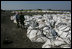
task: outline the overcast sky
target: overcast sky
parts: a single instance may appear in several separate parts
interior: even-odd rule
[[[71,10],[71,1],[1,1],[1,9],[7,10],[11,10],[24,9],[56,9],[59,10],[57,9],[66,10]]]

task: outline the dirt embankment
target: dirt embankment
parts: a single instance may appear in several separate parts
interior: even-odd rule
[[[1,11],[1,48],[41,48],[42,44],[43,43],[37,43],[39,42],[35,43],[30,41],[26,35],[26,29],[17,28],[15,24],[10,20],[10,16],[12,15],[14,14],[12,14],[8,11],[4,12],[6,11]],[[7,37],[8,39],[9,40],[13,42],[9,44],[4,44],[3,42]]]

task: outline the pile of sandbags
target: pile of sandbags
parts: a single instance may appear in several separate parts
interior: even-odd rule
[[[43,46],[41,47],[44,48],[58,48],[56,47],[65,48],[70,48],[71,46],[71,13],[67,13],[69,14],[49,14],[39,15],[35,15],[31,16],[27,15],[23,16],[25,17],[25,22],[24,20],[25,26],[27,29],[27,37],[33,42],[44,42]],[[15,16],[11,16],[10,19],[14,21],[14,23],[16,23],[16,19]]]
[[[70,44],[71,44],[71,26],[70,26],[71,25],[71,15],[70,14],[44,14],[42,17],[41,15],[35,15],[25,20],[28,20],[29,24],[26,24],[26,26],[28,25],[28,27],[27,27],[28,29],[27,29],[27,36],[32,42],[45,42],[45,44],[42,46],[42,48],[55,48],[55,47],[60,47],[60,48],[70,48],[71,45]],[[67,20],[67,17],[68,17],[68,20]],[[27,21],[24,22],[26,23]],[[69,17],[68,16],[69,16]],[[67,20],[67,21],[66,21]]]

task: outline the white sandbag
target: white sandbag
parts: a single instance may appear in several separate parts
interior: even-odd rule
[[[43,34],[46,35],[47,35],[48,32],[49,34],[49,29],[51,28],[47,27],[44,27],[43,30]]]
[[[35,37],[37,32],[37,30],[31,30],[29,37],[30,39]]]
[[[25,20],[29,20],[30,16],[26,15],[24,16]]]
[[[64,32],[63,32],[61,36],[62,38],[66,38],[66,37],[68,33]]]
[[[15,19],[13,22],[16,23],[17,23]]]
[[[67,26],[64,26],[59,29],[59,30],[63,30],[67,28]]]
[[[38,39],[36,38],[40,38],[36,36],[41,34],[42,33],[38,30],[31,30],[31,31],[29,29],[28,33],[30,31],[30,33],[29,34],[27,33],[29,35],[27,35],[29,39],[33,42],[34,42]]]
[[[55,40],[54,43],[57,47],[58,46],[64,44],[65,44],[64,41],[59,40]]]
[[[16,20],[16,16],[14,15],[15,16],[11,16],[10,19],[12,20]]]
[[[12,17],[11,15],[10,20],[13,20],[13,16]]]
[[[67,28],[62,31],[68,31],[70,28],[71,27],[67,27]]]
[[[44,37],[40,36],[42,37],[37,38],[36,42],[46,42],[48,40],[46,39],[48,38]]]
[[[42,28],[46,25],[44,24],[38,24],[40,25],[37,27]]]
[[[50,44],[51,46],[51,43],[49,39],[46,39],[48,40],[44,43],[46,44],[43,44],[42,48],[51,48]]]
[[[30,24],[30,22],[25,22],[25,26],[26,25]]]
[[[70,46],[66,45],[62,45],[61,48],[72,48]]]

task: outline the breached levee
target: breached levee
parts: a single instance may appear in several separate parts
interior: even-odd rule
[[[27,15],[23,16],[25,17],[25,21],[23,22],[25,22],[25,26],[28,28],[27,31],[27,37],[33,42],[43,42],[44,44],[43,43],[42,48],[58,48],[56,47],[63,48],[70,48],[71,46],[71,13],[67,13],[69,14],[49,14],[39,15],[35,15],[31,16]]]

